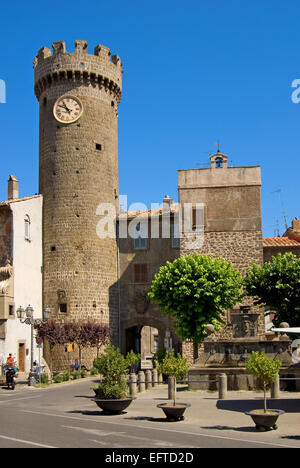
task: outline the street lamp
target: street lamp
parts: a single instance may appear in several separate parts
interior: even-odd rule
[[[33,366],[34,332],[34,327],[41,324],[46,322],[50,318],[51,312],[47,306],[43,311],[43,319],[34,319],[34,310],[32,306],[28,305],[26,309],[21,306],[16,310],[17,316],[22,324],[26,324],[31,326],[31,362],[30,369],[29,386],[34,386],[34,379],[32,376],[33,370]]]

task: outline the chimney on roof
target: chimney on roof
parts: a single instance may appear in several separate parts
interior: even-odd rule
[[[10,175],[9,177],[8,184],[8,200],[14,200],[19,198],[19,182],[14,175]]]
[[[300,232],[300,220],[296,217],[295,217],[292,222],[292,229],[297,232]]]

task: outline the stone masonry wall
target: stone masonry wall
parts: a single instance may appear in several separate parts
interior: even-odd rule
[[[44,306],[50,307],[53,317],[59,321],[95,319],[112,327],[114,342],[118,339],[118,288],[117,245],[115,233],[111,238],[100,239],[97,234],[97,226],[102,216],[96,213],[100,203],[112,204],[118,211],[118,138],[117,107],[121,97],[121,64],[117,56],[110,57],[110,50],[103,46],[96,46],[95,55],[87,54],[86,41],[76,41],[75,53],[66,53],[64,42],[53,43],[53,56],[49,49],[44,48],[40,50],[35,61],[35,92],[39,102],[40,114],[39,151],[40,191],[44,198],[43,228],[44,268],[44,291],[43,298]],[[69,94],[81,99],[84,114],[75,122],[70,124],[63,124],[54,119],[53,108],[57,98]],[[62,303],[67,305],[67,313],[61,311],[59,307]],[[66,357],[63,353],[60,358],[65,361]],[[62,363],[57,362],[57,366],[61,367]]]

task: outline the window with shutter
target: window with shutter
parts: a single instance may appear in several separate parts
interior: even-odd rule
[[[178,223],[176,224],[171,224],[171,234],[172,244],[172,248],[180,248],[180,238],[179,227]]]
[[[147,264],[134,264],[134,283],[147,283],[148,281],[148,271]]]
[[[24,219],[25,236],[25,240],[31,241],[30,240],[30,219],[28,215],[26,215]]]
[[[146,250],[147,248],[147,238],[142,236],[141,224],[139,222],[136,227],[136,235],[134,239],[134,250]]]
[[[204,211],[203,207],[199,208],[193,208],[192,213],[192,225],[194,229],[196,228],[203,227],[204,225]]]

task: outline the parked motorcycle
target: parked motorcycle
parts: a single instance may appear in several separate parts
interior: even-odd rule
[[[8,389],[10,389],[14,390],[16,385],[16,379],[17,375],[15,369],[10,367],[7,367],[5,372],[6,376],[6,380]]]

